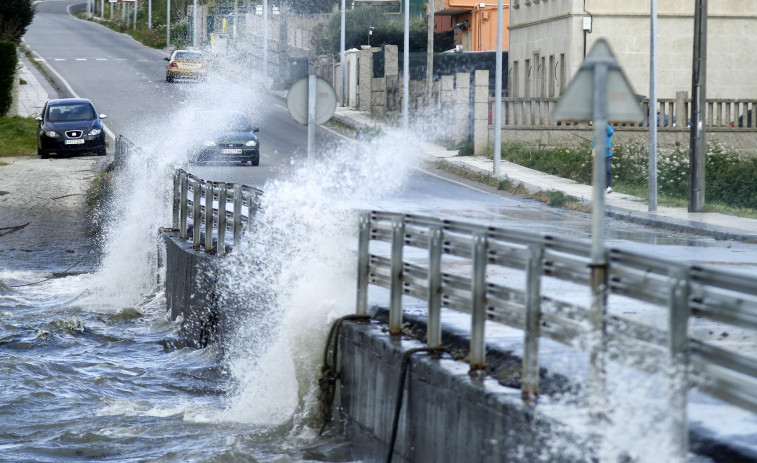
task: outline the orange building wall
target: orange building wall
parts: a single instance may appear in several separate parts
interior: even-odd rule
[[[456,43],[463,45],[464,51],[494,51],[497,47],[496,41],[497,33],[497,3],[491,0],[482,7],[481,1],[467,0],[444,0],[443,10],[452,11],[469,10],[465,13],[455,15],[452,24],[457,24],[467,20],[469,24],[468,30],[456,30]],[[509,7],[504,6],[503,13],[502,46],[504,51],[509,49]]]
[[[497,49],[497,10],[496,6],[486,6],[486,7],[474,9],[471,14],[471,23],[470,27],[471,37],[471,47],[470,51],[492,51]],[[509,50],[509,35],[508,31],[509,19],[509,8],[503,8],[503,16],[502,45],[503,50]]]

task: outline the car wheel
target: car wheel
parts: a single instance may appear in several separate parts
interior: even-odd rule
[[[166,81],[167,83],[171,83],[175,80],[173,78],[168,75],[166,75]]]
[[[38,152],[42,160],[43,159],[48,159],[49,157],[49,153],[43,150],[39,149]]]
[[[97,153],[98,156],[105,156],[106,154],[106,149],[104,148],[100,149],[98,149],[96,153]]]
[[[250,161],[251,166],[259,166],[259,157],[255,158],[251,158]]]

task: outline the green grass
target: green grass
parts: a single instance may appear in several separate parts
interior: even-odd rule
[[[486,173],[477,172],[467,168],[453,165],[442,161],[437,161],[431,164],[436,168],[440,169],[466,179],[490,186],[499,190],[533,199],[554,207],[558,207],[586,212],[591,212],[591,207],[583,204],[579,199],[556,190],[533,192],[528,191],[521,183],[515,183],[508,179],[498,179]]]
[[[714,212],[745,217],[757,217],[757,159],[740,156],[717,144],[710,144],[707,148],[706,191],[707,196],[703,212]],[[505,143],[502,150],[502,159],[543,172],[590,185],[592,180],[591,148],[587,142],[576,148],[543,149],[528,147],[514,143]],[[647,170],[648,152],[645,146],[637,144],[619,144],[613,147],[613,190],[635,196],[648,201]],[[657,201],[659,205],[684,208],[688,207],[688,150],[678,145],[674,150],[660,151],[658,155],[658,182]],[[554,197],[545,202],[552,204],[563,202],[561,198]]]
[[[34,117],[26,117],[15,116],[0,118],[0,157],[25,156],[36,155],[37,151],[37,123]]]

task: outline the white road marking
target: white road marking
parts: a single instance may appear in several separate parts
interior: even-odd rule
[[[71,94],[72,96],[77,98],[81,98],[73,89],[69,83],[48,63],[43,61],[49,70],[58,78]],[[103,123],[103,130],[114,142],[116,138],[114,133]],[[64,61],[66,60],[60,59],[56,59],[57,62],[59,60]],[[36,55],[39,56],[37,52],[32,52]]]

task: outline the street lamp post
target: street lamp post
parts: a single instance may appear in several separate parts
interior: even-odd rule
[[[192,36],[193,44],[193,48],[197,49],[197,0],[194,0],[193,7],[193,31]]]
[[[171,22],[171,0],[167,0],[167,27],[166,48],[169,49],[170,47],[170,42],[171,38],[170,34]]]
[[[495,81],[495,125],[493,155],[493,174],[495,177],[500,175],[501,165],[502,127],[502,60],[503,48],[502,44],[503,36],[502,30],[503,26],[503,4],[502,0],[498,0],[497,7],[497,37]]]
[[[263,51],[263,81],[265,85],[267,85],[268,69],[268,0],[263,0],[263,40],[264,44]]]
[[[405,4],[404,21],[403,61],[403,90],[402,109],[403,129],[408,131],[409,125],[409,45],[409,32],[410,0],[404,0]]]
[[[649,195],[648,208],[649,212],[653,212],[657,210],[657,145],[658,141],[657,132],[657,58],[657,0],[651,0],[650,46],[650,92],[648,121],[650,129],[649,136],[648,197]]]
[[[345,51],[345,33],[346,11],[345,0],[341,0],[341,4],[340,19],[341,23],[340,36],[340,100],[341,106],[346,106],[345,101],[345,88],[346,74]]]

